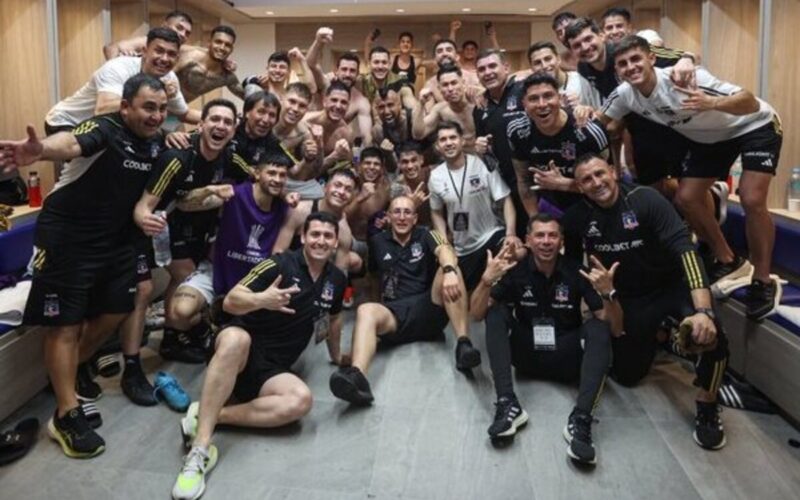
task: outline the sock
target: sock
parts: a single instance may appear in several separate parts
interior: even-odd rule
[[[123,375],[127,374],[133,371],[141,371],[140,354],[138,353],[134,355],[129,355],[123,354],[124,364],[125,369]]]
[[[461,337],[457,339],[458,344],[460,344],[465,343],[471,345],[471,340],[467,337]]]

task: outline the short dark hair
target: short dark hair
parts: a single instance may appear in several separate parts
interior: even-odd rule
[[[211,108],[218,106],[225,107],[231,110],[235,120],[237,116],[237,110],[234,104],[230,100],[222,98],[216,98],[206,103],[203,107],[201,115],[201,119],[205,120],[210,112]]]
[[[606,159],[594,152],[588,152],[590,153],[585,153],[579,156],[574,162],[573,171],[577,170],[577,168],[593,160],[598,159],[608,163]]]
[[[388,97],[389,92],[393,92],[398,93],[398,89],[393,86],[392,86],[386,85],[388,86],[381,87],[377,89],[377,97],[378,97],[382,100],[386,100]]]
[[[351,93],[350,88],[342,82],[337,80],[333,80],[325,91],[325,96],[329,96],[333,91],[341,91],[346,92],[350,97]]]
[[[507,60],[506,53],[498,49],[492,48],[485,48],[481,49],[476,59],[476,63],[481,60],[494,55],[498,56],[499,60],[504,63],[508,61]]]
[[[587,17],[582,17],[575,20],[567,29],[565,33],[564,41],[567,45],[573,39],[579,36],[587,28],[596,34],[600,34],[602,32],[595,21]]]
[[[558,57],[558,51],[553,43],[549,41],[538,41],[530,46],[527,52],[527,57],[528,61],[530,61],[532,54],[540,50],[546,49],[550,49]]]
[[[462,45],[462,50],[466,49],[469,46],[474,46],[476,50],[480,47],[479,46],[478,43],[473,40],[466,40]]]
[[[142,87],[148,87],[153,90],[166,92],[166,88],[163,82],[159,79],[144,73],[139,73],[126,80],[123,86],[122,99],[130,103],[139,92]]]
[[[421,143],[417,141],[413,140],[409,140],[402,143],[395,148],[395,152],[398,158],[405,153],[413,152],[420,155],[424,155],[424,149]]]
[[[346,177],[351,180],[354,185],[358,185],[358,178],[354,172],[349,168],[341,168],[331,173],[329,177],[329,181],[331,181],[338,176],[342,176]]]
[[[193,20],[189,14],[184,11],[178,10],[174,10],[165,15],[165,20],[169,21],[170,19],[177,18],[181,18],[185,19],[188,23],[194,25]]]
[[[343,60],[355,62],[358,68],[360,65],[360,59],[356,53],[350,52],[346,52],[338,57],[336,67],[338,68]]]
[[[527,94],[528,89],[535,85],[539,85],[544,84],[552,86],[558,93],[559,89],[559,85],[557,79],[544,71],[540,71],[527,76],[523,82],[523,95]]]
[[[559,232],[559,234],[563,235],[563,228],[562,224],[559,219],[555,218],[550,214],[546,212],[539,212],[528,220],[527,227],[527,233],[530,233],[533,227],[534,223],[538,222],[541,223],[547,223],[556,222]]]
[[[640,48],[647,54],[651,53],[650,45],[648,41],[642,37],[635,35],[628,35],[621,40],[616,44],[614,44],[612,54],[612,59],[616,60],[617,56],[634,49]]]
[[[339,222],[336,217],[332,213],[320,211],[309,213],[306,219],[303,226],[303,235],[308,231],[311,222],[316,221],[333,225],[335,234],[338,238],[339,230]]]
[[[297,94],[301,97],[305,99],[311,101],[312,97],[311,91],[307,84],[300,82],[293,82],[286,86],[286,94],[293,92]]]
[[[177,33],[173,30],[169,28],[161,27],[157,27],[148,31],[146,40],[146,44],[149,45],[153,41],[157,39],[163,40],[169,43],[172,43],[179,47],[181,44],[180,39]]]
[[[551,28],[555,31],[559,25],[563,23],[566,20],[574,20],[578,18],[574,13],[566,11],[568,12],[563,12],[556,15],[553,19],[552,23]]]
[[[390,53],[389,50],[382,46],[374,46],[369,52],[369,59],[371,60],[372,56],[377,53],[385,53],[388,57]]]
[[[383,152],[380,148],[373,146],[364,148],[361,152],[360,157],[360,161],[362,161],[366,158],[378,158],[382,166],[385,164],[385,157]]]
[[[440,131],[445,130],[455,130],[459,136],[463,136],[463,128],[458,122],[449,120],[443,120],[437,125],[436,130],[436,137],[438,138]]]
[[[231,36],[235,43],[237,36],[235,31],[232,27],[224,25],[219,25],[214,27],[211,32],[209,38],[213,38],[216,33],[222,33]]]
[[[274,62],[283,62],[287,64],[287,65],[291,65],[291,62],[286,51],[275,51],[270,55],[268,59],[267,64]]]
[[[456,73],[459,77],[463,76],[462,70],[457,66],[453,64],[448,64],[440,67],[437,73],[437,81],[439,81],[443,75],[450,73]]]
[[[618,16],[623,17],[629,24],[631,21],[631,14],[629,10],[623,7],[611,7],[605,11],[601,17],[603,25],[608,17]]]
[[[448,38],[444,38],[440,39],[434,44],[433,49],[434,55],[438,46],[445,44],[449,44],[452,45],[454,49],[456,49],[456,45],[454,41]]]
[[[294,161],[287,155],[282,152],[278,152],[270,151],[257,163],[256,168],[259,169],[269,165],[270,166],[276,166],[288,169],[294,166]]]
[[[404,37],[409,37],[413,43],[414,38],[413,34],[411,32],[407,31],[402,31],[398,36],[398,40],[402,39]]]
[[[262,103],[267,106],[271,106],[276,108],[279,114],[281,110],[281,103],[277,96],[271,93],[262,90],[252,94],[245,99],[243,106],[243,113],[246,114],[255,107],[258,103]]]

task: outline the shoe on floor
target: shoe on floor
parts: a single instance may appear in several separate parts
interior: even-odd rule
[[[38,419],[34,418],[29,418],[20,422],[11,430],[0,434],[0,466],[6,465],[20,459],[28,453],[35,442],[40,426]]]
[[[114,353],[112,354],[107,354],[98,356],[95,358],[93,363],[95,372],[105,378],[110,378],[119,375],[122,370],[118,353]]]
[[[526,411],[522,409],[516,397],[514,396],[508,397],[504,396],[499,398],[495,405],[495,413],[494,420],[487,431],[491,439],[514,436],[519,428],[525,425],[528,421],[529,417]]]
[[[178,476],[172,491],[172,498],[176,500],[194,500],[200,498],[205,490],[206,484],[206,477],[217,463],[218,455],[217,449],[214,445],[210,445],[207,452],[198,447],[193,447],[185,457],[183,466]]]
[[[105,441],[91,427],[86,420],[81,407],[77,406],[68,411],[63,417],[58,418],[57,413],[48,421],[48,432],[51,438],[59,443],[66,456],[73,458],[91,458],[100,454],[105,450]]]
[[[147,379],[140,366],[127,364],[120,382],[121,390],[128,398],[133,403],[140,406],[154,406],[159,403],[154,394],[155,390],[153,386]]]
[[[782,286],[778,280],[771,278],[768,284],[758,280],[753,280],[746,290],[745,304],[746,308],[746,315],[749,319],[759,321],[774,313],[780,303],[782,296]]]
[[[197,432],[199,407],[199,402],[192,402],[189,406],[185,415],[180,422],[182,438],[185,449],[190,449],[196,436]]]
[[[155,385],[154,394],[157,399],[165,401],[170,408],[181,413],[187,411],[191,403],[191,399],[178,382],[171,374],[161,371],[156,374],[154,381]]]
[[[709,403],[697,401],[697,412],[695,420],[695,430],[693,436],[696,443],[701,447],[708,450],[718,450],[725,446],[726,439],[722,423],[719,414],[721,410],[716,403]]]
[[[592,415],[575,407],[569,417],[568,422],[563,431],[563,435],[568,444],[567,453],[569,457],[581,463],[593,465],[596,464],[596,452],[592,441],[591,432],[591,427],[594,420]]]
[[[94,380],[94,375],[91,371],[89,363],[81,363],[78,367],[76,379],[76,393],[82,401],[94,402],[102,397],[102,388]]]
[[[353,366],[346,367],[341,367],[332,373],[329,382],[330,390],[336,397],[357,405],[369,405],[374,399],[368,380],[358,368]]]
[[[474,368],[480,365],[481,361],[481,356],[479,351],[473,347],[469,339],[458,339],[455,352],[456,366],[458,370],[462,371]]]

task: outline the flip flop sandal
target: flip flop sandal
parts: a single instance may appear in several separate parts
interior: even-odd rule
[[[82,408],[87,421],[94,430],[102,426],[103,421],[100,412],[95,403],[91,402],[85,402],[79,401]]]
[[[35,418],[29,418],[18,423],[13,431],[8,431],[4,433],[0,434],[0,466],[9,464],[21,458],[28,453],[36,439],[39,429],[39,421]]]

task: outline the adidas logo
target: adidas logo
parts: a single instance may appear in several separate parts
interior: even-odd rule
[[[538,148],[535,146],[531,149],[530,153],[538,153],[540,152]]]
[[[761,166],[773,167],[773,162],[769,158],[767,159],[761,163]]]
[[[533,296],[533,294],[531,290],[530,289],[526,289],[526,290],[523,294],[523,298],[532,298]]]
[[[383,259],[384,261],[391,260],[392,258],[391,254],[387,253],[386,254]]]

